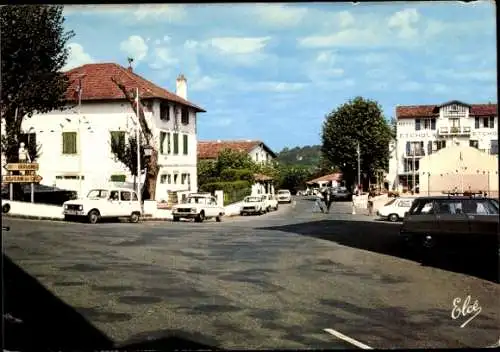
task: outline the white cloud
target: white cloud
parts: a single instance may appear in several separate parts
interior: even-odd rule
[[[209,76],[204,76],[199,79],[195,79],[191,85],[189,87],[190,90],[197,91],[204,91],[213,89],[223,82],[222,81],[221,79],[217,79]]]
[[[322,51],[320,52],[319,52],[316,58],[316,62],[320,63],[321,64],[332,65],[336,63],[338,58],[338,56],[332,51]]]
[[[339,25],[343,28],[348,27],[354,24],[355,23],[355,19],[353,15],[348,11],[342,11],[337,14]]]
[[[139,21],[155,21],[168,22],[172,23],[181,22],[185,20],[187,16],[187,12],[184,5],[178,4],[149,4],[145,5],[138,5],[134,13],[135,18]]]
[[[176,65],[179,61],[179,59],[173,55],[170,49],[166,47],[155,47],[152,54],[153,60],[149,65],[152,69],[164,69]]]
[[[403,39],[409,39],[418,36],[418,30],[414,26],[419,22],[420,16],[416,8],[410,8],[412,9],[407,9],[397,12],[390,17],[388,23],[388,27],[397,31],[398,31],[398,36]]]
[[[92,63],[95,61],[84,49],[81,44],[75,43],[68,44],[69,54],[67,62],[62,71],[70,70],[71,69],[85,64]]]
[[[148,52],[148,46],[142,37],[137,35],[131,35],[128,39],[121,42],[120,45],[120,50],[128,55],[133,58],[135,63],[139,62],[145,58]]]
[[[170,42],[171,41],[171,37],[167,35],[166,34],[163,38],[163,41],[166,42]]]
[[[272,38],[268,37],[220,37],[216,38],[213,38],[209,40],[210,45],[215,48],[224,53],[231,54],[248,54],[258,52],[262,50],[267,44],[267,42]]]
[[[264,23],[270,26],[283,27],[291,27],[300,24],[305,18],[308,13],[308,9],[303,7],[298,7],[279,4],[260,4],[254,6],[254,18],[256,21]]]
[[[297,39],[300,46],[308,48],[328,48],[338,46],[356,47],[365,46],[373,46],[379,44],[382,39],[377,32],[369,28],[363,29],[354,28],[343,30],[333,34],[321,35],[315,35]]]
[[[255,82],[247,83],[241,85],[241,90],[250,91],[258,91],[279,93],[288,92],[293,92],[303,90],[307,85],[306,83],[298,82],[278,82],[268,81],[266,82],[259,82],[253,83]]]
[[[439,70],[433,69],[429,69],[425,71],[425,76],[430,79],[434,79],[439,78],[451,80],[475,81],[484,82],[496,82],[497,78],[497,74],[496,70],[492,69],[476,70],[465,70],[447,69]]]
[[[368,52],[368,53],[358,56],[357,56],[355,60],[365,64],[371,65],[378,64],[386,64],[389,62],[393,61],[394,57],[391,57],[390,55],[383,53],[378,53]]]

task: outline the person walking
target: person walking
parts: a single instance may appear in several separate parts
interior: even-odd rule
[[[323,214],[324,212],[324,206],[323,195],[321,191],[318,191],[316,195],[316,199],[315,201],[314,208],[318,208]],[[313,210],[314,212],[314,209]]]
[[[368,211],[368,216],[373,216],[373,205],[374,207],[373,200],[373,191],[370,191],[368,195],[368,205],[367,203]]]
[[[329,213],[331,205],[332,205],[334,197],[333,196],[333,187],[329,187],[328,190],[328,198],[326,204],[326,213]]]
[[[327,186],[322,189],[322,193],[324,212],[327,213],[328,213],[328,205],[330,202],[330,192]]]

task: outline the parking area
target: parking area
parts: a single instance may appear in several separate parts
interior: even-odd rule
[[[334,203],[330,214],[313,213],[312,201],[300,199],[286,209],[260,216],[227,218],[221,223],[211,222],[195,223],[149,222],[134,224],[105,223],[97,225],[4,218],[4,224],[12,228],[3,234],[5,253],[8,258],[84,317],[96,328],[116,343],[179,331],[186,335],[222,348],[269,349],[342,348],[441,348],[484,347],[494,344],[499,338],[500,315],[498,311],[499,286],[485,276],[463,270],[423,266],[399,254],[397,244],[398,224],[377,222],[363,214],[353,215],[349,203]],[[468,296],[481,307],[480,313],[465,326],[460,326],[471,316],[453,315],[455,298],[463,300]]]

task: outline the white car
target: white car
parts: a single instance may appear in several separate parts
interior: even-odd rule
[[[402,197],[400,198],[395,198],[386,203],[382,208],[377,211],[377,214],[380,218],[388,220],[392,222],[397,222],[405,218],[405,213],[408,212],[415,198],[407,197]]]
[[[278,210],[278,202],[276,197],[270,194],[265,194],[263,195],[262,196],[262,200],[263,200],[265,204],[265,208],[267,212],[271,211],[272,210]]]
[[[182,218],[189,219],[193,219],[197,222],[202,222],[206,219],[215,218],[216,222],[221,222],[226,210],[217,204],[217,199],[210,194],[202,193],[194,193],[189,195],[184,203],[175,205],[172,208],[173,221],[178,222]]]
[[[277,194],[277,198],[279,203],[291,203],[292,199],[292,196],[290,191],[288,190],[278,190]]]
[[[266,211],[266,204],[261,195],[258,195],[254,196],[249,196],[245,197],[241,206],[240,213],[240,215],[257,214],[261,215],[265,213]]]
[[[93,189],[88,193],[86,198],[67,201],[63,203],[63,214],[65,220],[80,219],[86,218],[91,224],[95,224],[102,218],[110,218],[129,217],[131,223],[137,223],[140,219],[142,212],[141,204],[138,200],[137,194],[133,190],[121,188],[114,188],[110,189]]]

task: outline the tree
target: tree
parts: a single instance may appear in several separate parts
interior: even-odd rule
[[[130,172],[133,177],[134,175],[134,183],[135,185],[135,180],[138,175],[137,168],[137,139],[134,135],[129,135],[128,144],[125,139],[117,138],[111,138],[111,150],[114,155],[121,163],[125,165]],[[146,168],[146,160],[144,148],[144,145],[140,139],[140,163],[141,167],[140,174],[144,172]]]
[[[45,113],[55,110],[62,110],[68,105],[65,96],[69,83],[66,77],[61,71],[66,63],[69,54],[66,44],[75,34],[71,31],[64,31],[63,7],[50,5],[17,5],[15,6],[1,6],[0,11],[1,45],[1,74],[2,88],[0,92],[0,115],[5,128],[5,135],[2,135],[2,147],[7,163],[14,163],[18,161],[18,151],[20,140],[22,123],[25,118],[29,118],[35,113]],[[14,184],[14,198],[19,199],[23,196],[20,184]],[[28,146],[28,150],[36,150],[36,146]]]
[[[136,103],[136,93],[134,89],[128,90],[119,77],[114,77],[111,79],[122,92],[130,104],[134,112],[136,113],[144,140],[144,146],[148,146],[151,150],[151,155],[145,158],[145,180],[142,191],[142,200],[149,200],[147,199],[155,200],[157,180],[159,172],[157,142],[151,129],[149,126],[145,116],[145,110],[143,105],[140,101]]]
[[[361,160],[361,176],[365,185],[374,176],[377,169],[388,170],[389,152],[389,144],[393,136],[391,128],[383,115],[382,110],[377,102],[359,97],[349,101],[327,115],[323,125],[322,136],[322,152],[324,156],[332,165],[336,165],[342,172],[347,185],[352,186],[357,178],[357,145],[359,141]],[[363,178],[366,173],[367,177]]]
[[[248,169],[256,171],[256,165],[247,153],[242,151],[235,150],[227,148],[220,151],[217,158],[215,162],[215,171],[217,175],[220,175],[223,170],[228,169]]]

